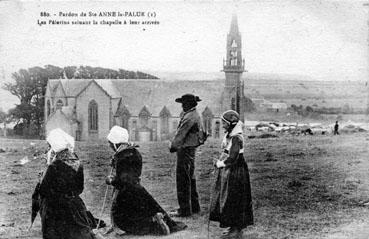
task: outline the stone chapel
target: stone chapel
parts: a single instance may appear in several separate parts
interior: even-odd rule
[[[222,134],[220,115],[225,110],[232,109],[239,112],[243,121],[245,111],[244,80],[241,76],[245,68],[242,56],[242,41],[238,26],[237,17],[233,15],[230,30],[227,36],[226,57],[223,61],[223,70],[225,74],[225,80],[213,79],[203,80],[147,79],[52,79],[48,81],[45,97],[45,130],[47,135],[49,131],[57,127],[61,128],[79,140],[93,140],[104,139],[113,125],[119,125],[128,129],[131,141],[157,141],[169,139],[173,136],[179,123],[182,109],[180,104],[174,102],[175,99],[186,93],[191,93],[199,96],[202,100],[198,105],[197,109],[201,116],[205,128],[213,138],[220,138]]]

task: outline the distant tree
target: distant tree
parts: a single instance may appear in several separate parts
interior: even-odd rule
[[[12,78],[14,79],[15,83],[5,83],[3,87],[18,98],[21,102],[15,108],[9,111],[10,117],[23,123],[24,126],[29,130],[32,123],[35,127],[37,132],[41,132],[43,122],[44,106],[44,96],[46,91],[46,87],[48,79],[61,77],[63,73],[62,68],[57,67],[50,65],[45,66],[45,68],[37,67],[28,68],[28,70],[22,69],[12,74]],[[22,132],[31,132],[26,130],[25,130]]]
[[[75,66],[66,66],[68,67],[64,67],[63,70],[63,78],[71,79],[74,78],[74,75],[77,69],[77,67]]]
[[[3,88],[7,90],[12,94],[18,97],[20,103],[11,111],[12,117],[24,120],[27,126],[31,125],[33,108],[31,104],[32,100],[35,95],[37,91],[35,87],[35,78],[33,78],[28,70],[22,69],[12,74],[12,77],[15,81],[15,83],[6,83]]]
[[[65,70],[65,69],[55,66],[51,65],[46,65],[44,71],[45,69],[45,74],[46,74],[48,79],[55,79],[64,78],[66,73]],[[65,71],[65,75],[64,73]]]
[[[18,132],[22,132],[23,135],[35,132],[39,135],[42,131],[44,108],[44,96],[46,91],[46,87],[48,79],[56,79],[64,77],[64,72],[63,68],[51,65],[46,65],[44,68],[40,67],[34,67],[27,69],[21,69],[17,72],[12,73],[13,82],[4,84],[3,88],[18,98],[20,102],[14,109],[9,110],[9,116],[14,119],[20,124]],[[31,126],[36,129],[34,130],[30,130]]]
[[[137,71],[128,71],[121,69],[118,70],[118,71],[106,68],[99,67],[81,66],[79,67],[72,67],[64,68],[67,74],[69,80],[70,78],[83,79],[158,79],[157,77],[149,74]],[[73,74],[73,77],[69,77],[69,76]]]

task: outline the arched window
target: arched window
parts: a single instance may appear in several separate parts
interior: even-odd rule
[[[125,114],[123,116],[122,114],[121,123],[122,127],[128,130],[129,128],[129,120],[130,116]]]
[[[203,124],[204,128],[208,134],[209,133],[211,136],[212,132],[212,118],[208,117],[206,117],[205,119],[204,117]]]
[[[132,120],[132,128],[131,132],[132,132],[130,136],[130,139],[133,141],[135,141],[137,137],[137,120]]]
[[[146,106],[144,106],[140,112],[139,114],[140,126],[143,127],[148,127],[149,118],[151,117],[151,113],[148,110]]]
[[[173,121],[172,124],[173,128],[172,128],[174,132],[176,130],[178,126],[178,122],[177,121]]]
[[[157,127],[158,125],[157,120],[153,120],[152,123],[152,139],[153,141],[157,141]]]
[[[128,109],[125,105],[121,105],[118,110],[117,113],[118,116],[120,116],[121,124],[122,127],[128,130],[129,128],[129,122],[131,115]]]
[[[162,117],[160,118],[161,128],[161,134],[166,135],[164,136],[165,138],[168,133],[169,135],[169,117]]]
[[[206,106],[206,107],[202,113],[203,123],[203,124],[205,131],[211,135],[212,133],[212,120],[214,116],[212,113],[212,112],[209,107]]]
[[[50,100],[47,100],[47,116],[49,116],[51,111],[51,107]]]
[[[170,112],[166,106],[165,105],[159,114],[160,118],[161,138],[163,139],[167,139],[169,136],[169,119],[171,116]],[[176,130],[176,128],[173,129]]]
[[[97,132],[98,128],[98,106],[95,100],[91,100],[88,107],[88,125],[89,130],[93,131],[96,130]]]
[[[60,99],[59,99],[56,104],[56,109],[61,109],[62,108],[64,104],[62,100]]]

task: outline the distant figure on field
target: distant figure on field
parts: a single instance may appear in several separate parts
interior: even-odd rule
[[[212,188],[210,207],[210,220],[219,222],[221,228],[230,228],[221,238],[242,238],[242,230],[253,223],[253,215],[251,191],[249,172],[248,167],[243,155],[244,151],[243,145],[244,141],[242,123],[239,119],[239,114],[231,109],[223,113],[221,117],[223,126],[226,133],[221,144],[222,153],[219,159],[215,162],[216,170],[215,174],[216,179]]]
[[[337,120],[334,126],[334,135],[339,135],[338,129],[339,129],[338,121]]]
[[[129,135],[127,130],[118,126],[114,126],[107,137],[110,146],[114,151],[112,163],[115,170],[115,176],[110,176],[106,178],[106,183],[114,186],[115,189],[111,211],[111,216],[113,229],[118,228],[130,234],[155,234],[166,235],[177,231],[184,230],[187,226],[183,223],[173,221],[164,210],[146,190],[140,183],[140,178],[142,170],[142,157],[136,146],[128,141]]]

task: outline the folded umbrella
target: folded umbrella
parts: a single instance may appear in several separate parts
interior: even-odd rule
[[[32,206],[31,219],[31,223],[29,228],[30,230],[36,217],[40,209],[40,196],[39,192],[40,186],[40,182],[38,182],[36,186],[32,195]]]

